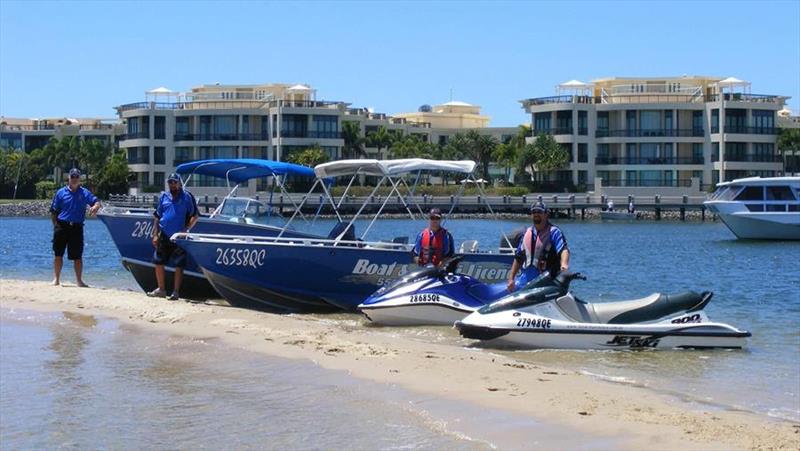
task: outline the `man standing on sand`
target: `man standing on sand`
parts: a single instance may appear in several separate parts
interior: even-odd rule
[[[519,244],[509,276],[507,288],[509,292],[513,292],[516,288],[515,276],[520,269],[534,271],[538,274],[548,271],[551,277],[555,277],[560,271],[568,270],[569,266],[570,253],[564,235],[558,227],[549,222],[548,208],[541,202],[537,202],[531,208],[533,224],[525,233]],[[524,278],[524,283],[533,280],[533,273]]]
[[[90,205],[89,214],[94,215],[101,207],[99,200],[87,189],[81,186],[81,173],[78,169],[74,168],[69,171],[69,183],[57,191],[50,206],[51,218],[54,229],[52,244],[54,255],[54,274],[53,285],[60,285],[60,277],[63,264],[63,256],[66,250],[68,255],[68,259],[73,261],[77,287],[87,287],[82,278],[82,255],[84,248],[84,223],[86,212],[86,207]]]
[[[182,180],[177,173],[171,173],[168,178],[169,192],[162,193],[155,213],[152,243],[155,249],[154,255],[155,271],[158,287],[152,291],[146,294],[151,297],[166,297],[165,271],[164,266],[172,259],[175,265],[175,273],[172,293],[167,299],[172,300],[178,300],[186,258],[185,252],[169,239],[175,233],[188,231],[200,217],[194,196],[183,189]]]

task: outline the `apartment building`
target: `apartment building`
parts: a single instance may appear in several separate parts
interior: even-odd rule
[[[782,172],[782,162],[777,153],[776,113],[784,106],[787,96],[751,94],[751,83],[731,77],[682,76],[650,78],[606,78],[587,83],[574,80],[557,85],[555,96],[532,98],[521,101],[522,107],[530,113],[533,135],[551,134],[571,155],[569,168],[546,175],[556,183],[581,185],[598,190],[623,186],[626,192],[633,192],[632,188],[679,188],[683,191],[701,190],[720,181],[754,175],[773,176]]]
[[[146,92],[146,101],[116,106],[120,118],[126,123],[126,134],[119,146],[127,151],[129,167],[135,178],[131,187],[135,191],[151,187],[163,187],[165,176],[181,163],[193,160],[215,158],[261,158],[281,161],[294,152],[319,144],[332,160],[342,158],[343,139],[341,130],[344,121],[358,122],[363,137],[382,127],[418,136],[428,143],[446,143],[449,136],[473,128],[505,141],[516,134],[516,128],[488,128],[489,117],[480,115],[480,107],[460,102],[451,102],[431,107],[424,106],[417,112],[391,116],[361,108],[355,108],[343,101],[318,100],[316,90],[304,84],[222,85],[200,85],[185,93],[178,93],[165,88],[159,88]],[[221,193],[225,180],[196,177],[192,188],[199,194]],[[367,157],[387,158],[387,149],[366,148]],[[251,193],[264,189],[264,181],[253,181],[241,191]]]
[[[69,136],[74,136],[116,144],[126,131],[123,124],[117,120],[93,118],[56,118],[34,119],[0,117],[0,148],[22,150],[26,152],[43,147],[53,138],[60,139]]]

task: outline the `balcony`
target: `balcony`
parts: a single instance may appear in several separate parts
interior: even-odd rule
[[[81,130],[111,130],[114,128],[114,124],[83,124],[78,128]]]
[[[308,138],[329,139],[341,139],[342,135],[341,132],[335,131],[308,131]]]
[[[129,133],[125,134],[120,138],[124,140],[143,139],[149,139],[150,137],[149,131],[142,131],[144,132]]]
[[[769,135],[778,135],[778,129],[773,127],[760,127],[738,126],[726,126],[724,130],[725,133],[736,134],[746,134]],[[720,133],[720,130],[719,126],[712,126],[711,130],[711,134]]]
[[[750,94],[744,93],[725,93],[724,95],[716,94],[705,97],[707,101],[718,101],[722,100],[729,101],[736,101],[760,103],[771,103],[776,104],[782,102],[783,97],[776,95]]]
[[[779,163],[783,161],[782,157],[779,155],[740,155],[726,155],[725,160],[729,162],[749,162],[772,163]]]
[[[700,165],[704,164],[704,157],[596,157],[595,164],[600,165]]]
[[[23,125],[18,125],[0,124],[0,130],[5,131],[42,131],[55,130],[56,125],[52,124]]]
[[[199,134],[183,133],[173,135],[173,141],[254,141],[269,140],[266,135],[258,133],[201,133]]]
[[[704,130],[701,128],[694,128],[692,129],[614,129],[616,130],[600,129],[596,130],[595,135],[597,138],[612,137],[704,137]]]
[[[138,102],[134,103],[126,104],[116,107],[118,112],[122,112],[126,111],[143,109],[168,110],[183,109],[184,102]]]
[[[530,98],[522,101],[523,104],[528,105],[566,104],[589,104],[600,103],[599,98],[590,96],[562,95],[564,96],[554,96],[534,98]]]
[[[308,100],[273,100],[266,102],[269,107],[300,108],[322,108],[333,109],[338,108],[339,105],[347,105],[346,103],[339,101],[330,101]]]
[[[636,180],[614,179],[608,179],[610,180],[603,179],[602,183],[604,187],[691,187],[692,179],[663,180],[659,179],[642,179]]]
[[[551,135],[569,135],[573,134],[573,127],[554,127],[556,128],[539,129],[539,128],[532,130],[532,135],[537,136],[542,134]]]

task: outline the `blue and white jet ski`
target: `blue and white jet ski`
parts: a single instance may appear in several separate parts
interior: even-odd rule
[[[726,324],[711,322],[704,311],[714,294],[710,292],[697,293],[690,291],[674,295],[653,294],[642,299],[603,303],[587,303],[575,297],[569,290],[570,282],[575,279],[586,280],[580,273],[563,272],[553,279],[546,272],[522,291],[513,293],[479,309],[454,325],[463,337],[481,340],[487,345],[527,349],[545,348],[560,349],[742,348],[751,334]]]
[[[455,272],[458,265],[463,257],[454,257],[444,268],[428,266],[411,273],[389,285],[382,287],[356,308],[375,324],[390,326],[444,325],[449,326],[480,308],[509,294],[506,281],[488,284],[468,275]],[[517,286],[524,286],[528,280],[538,276],[538,271],[522,271],[516,280]]]

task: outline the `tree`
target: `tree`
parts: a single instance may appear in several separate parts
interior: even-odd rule
[[[405,136],[401,136],[395,139],[390,146],[389,150],[392,158],[433,158],[433,147],[428,143],[424,141],[417,135],[407,135]]]
[[[342,135],[344,142],[344,147],[342,148],[345,158],[355,158],[367,156],[364,149],[365,139],[361,134],[361,131],[359,123],[354,121],[342,121]]]
[[[536,181],[536,172],[546,172],[564,167],[569,161],[569,153],[558,144],[552,136],[543,134],[538,136],[532,144],[526,144],[519,156],[519,165],[520,169],[528,171]]]
[[[510,142],[507,144],[498,144],[495,148],[493,155],[494,160],[505,168],[505,178],[506,182],[511,182],[510,175],[511,168],[515,165],[519,157],[518,154],[518,148]]]
[[[124,151],[119,151],[113,153],[108,161],[103,168],[98,174],[96,181],[97,181],[94,194],[100,197],[106,197],[110,194],[122,194],[128,192],[130,175],[126,156]]]
[[[489,168],[495,149],[500,142],[495,137],[488,135],[480,135],[476,130],[472,130],[467,133],[467,137],[472,141],[471,146],[473,159],[479,164],[482,169],[482,177],[488,181],[490,179],[489,174]]]
[[[394,135],[387,130],[385,126],[381,126],[379,129],[367,135],[367,141],[370,147],[374,147],[378,149],[378,154],[384,148],[388,148],[396,138]]]
[[[90,175],[93,176],[103,168],[109,159],[113,151],[110,145],[96,139],[84,139],[81,143],[81,154],[83,159],[82,164],[87,180],[87,185],[92,186]]]
[[[312,168],[329,160],[328,154],[322,150],[318,143],[301,151],[291,153],[287,159],[290,162],[310,167]]]
[[[784,128],[780,130],[777,141],[777,148],[782,156],[784,167],[784,174],[786,171],[786,157],[788,153],[800,152],[800,129],[794,128],[792,129]]]

